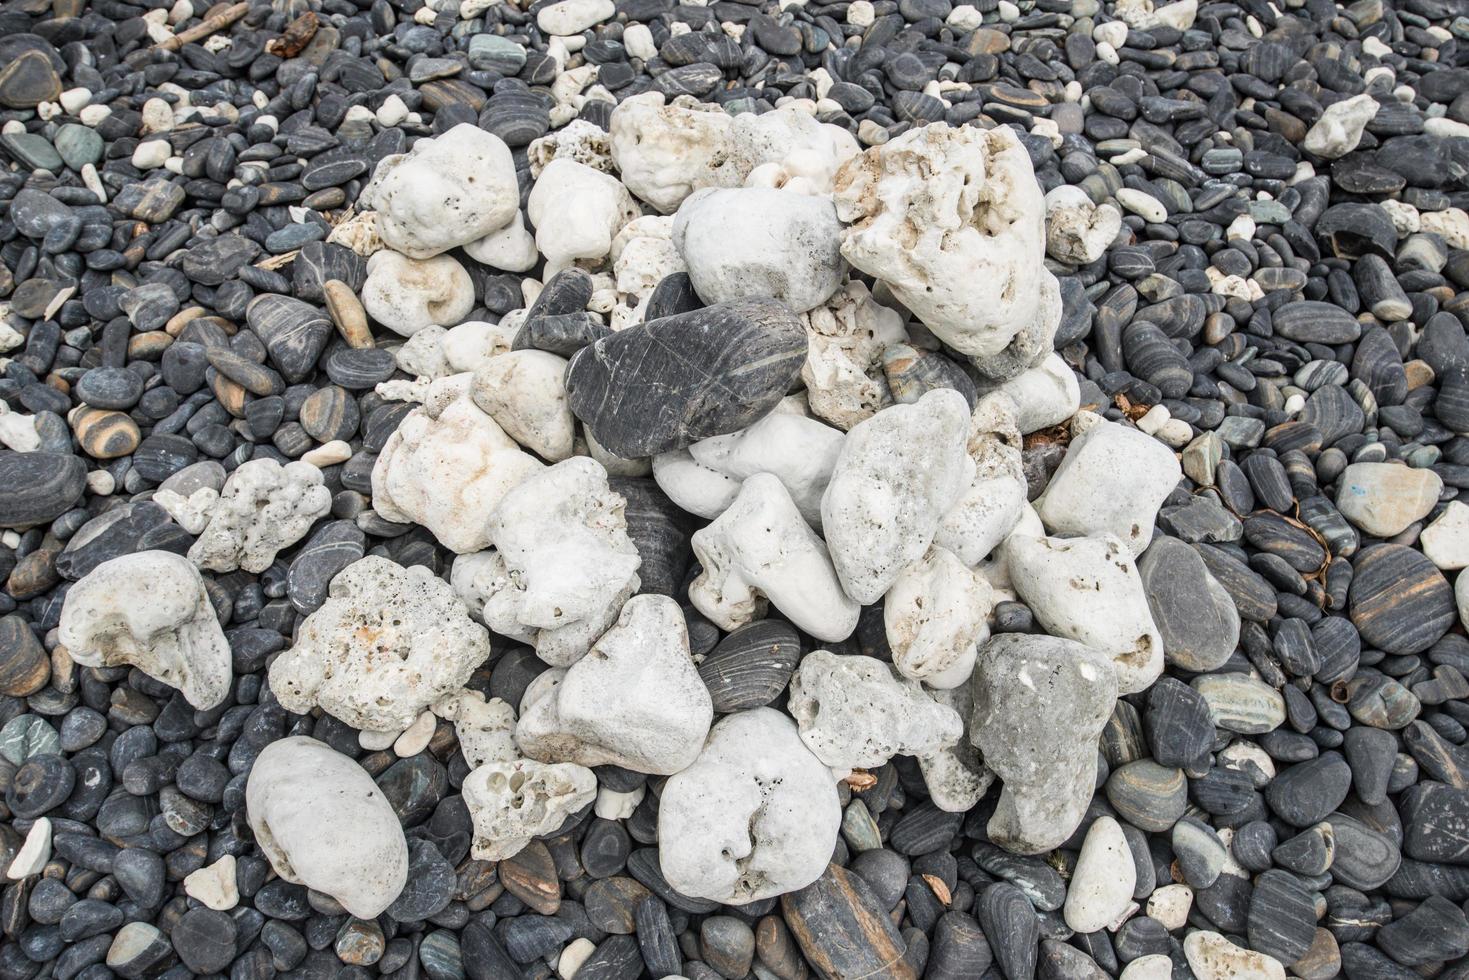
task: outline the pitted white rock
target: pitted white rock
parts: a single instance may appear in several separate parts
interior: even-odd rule
[[[269,457],[249,460],[239,465],[229,476],[206,528],[188,551],[188,558],[201,568],[217,572],[230,572],[238,569],[257,574],[269,569],[279,551],[302,539],[315,521],[330,512],[332,496],[320,469],[309,463],[294,460],[284,466]]]
[[[514,708],[499,698],[486,699],[483,693],[471,690],[462,690],[444,698],[432,706],[433,714],[453,723],[460,749],[470,769],[474,770],[487,763],[512,761],[520,757],[513,740],[516,718]]]
[[[1122,214],[1110,204],[1095,205],[1082,188],[1063,183],[1050,191],[1044,197],[1048,254],[1057,261],[1075,265],[1085,265],[1097,261],[1121,231]]]
[[[989,637],[987,621],[994,602],[989,584],[946,549],[934,546],[918,561],[905,568],[884,598],[884,625],[894,665],[901,675],[937,689],[953,688],[968,682],[979,644]]]
[[[974,464],[974,475],[961,496],[945,514],[934,538],[936,544],[954,553],[964,565],[975,567],[987,557],[1016,526],[1026,506],[1027,490],[1022,454],[1023,443],[1016,423],[1017,407],[1007,394],[992,393],[980,399],[971,414],[967,451]]]
[[[367,262],[367,275],[361,297],[366,312],[385,327],[403,336],[409,336],[429,326],[453,326],[463,320],[474,306],[475,296],[474,285],[464,267],[451,255],[438,255],[422,260],[410,258],[387,249],[374,254]]]
[[[986,766],[969,737],[969,726],[973,711],[972,684],[965,683],[953,688],[926,690],[930,697],[958,713],[964,726],[964,734],[956,744],[916,757],[933,803],[942,811],[961,813],[973,808],[984,796],[996,777]]]
[[[187,559],[170,551],[142,551],[104,561],[73,585],[67,594],[60,614],[58,636],[73,661],[84,666],[106,667],[130,664],[155,679],[179,689],[191,705],[203,711],[219,705],[228,695],[232,679],[232,655],[197,567]]]
[[[382,557],[366,556],[333,577],[325,603],[302,622],[294,645],[269,666],[270,687],[285,709],[302,715],[316,706],[356,729],[381,732],[399,732],[413,723],[424,709],[461,688],[491,652],[487,632],[472,620],[450,586],[423,566],[404,567]]]
[[[555,831],[570,817],[595,800],[597,793],[596,775],[584,766],[566,763],[548,764],[526,759],[512,761],[490,762],[475,768],[464,780],[461,791],[473,824],[472,856],[478,860],[499,861],[516,855],[534,838]]]
[[[877,302],[865,284],[853,278],[823,304],[802,316],[808,335],[808,354],[800,375],[806,387],[812,414],[845,431],[894,402],[881,366],[882,356],[888,347],[909,342],[902,314]]]

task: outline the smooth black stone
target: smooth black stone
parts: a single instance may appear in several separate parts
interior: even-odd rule
[[[676,506],[650,478],[613,477],[608,480],[610,488],[623,496],[626,503],[624,509],[628,534],[638,551],[641,562],[639,568],[640,594],[656,594],[676,597],[682,585],[692,554],[690,539],[693,527],[689,515]]]
[[[50,452],[33,452],[23,453],[4,451],[0,453],[0,527],[21,528],[50,521],[70,509],[81,497],[85,489],[86,465],[80,457]]]
[[[1193,768],[1206,757],[1213,745],[1215,730],[1207,703],[1194,689],[1172,677],[1162,677],[1149,690],[1146,717],[1149,742],[1153,757],[1160,765],[1188,769]]]
[[[1297,827],[1306,827],[1319,822],[1339,806],[1350,790],[1352,776],[1350,767],[1340,754],[1334,751],[1324,753],[1315,759],[1297,764],[1281,770],[1265,791],[1266,800],[1272,811],[1282,819]]]
[[[1369,644],[1391,654],[1416,654],[1428,649],[1453,625],[1457,616],[1453,593],[1446,579],[1421,552],[1397,544],[1380,544],[1364,550],[1353,559],[1354,574],[1349,592],[1351,621]]]
[[[280,295],[264,294],[251,301],[246,316],[250,327],[263,342],[271,360],[288,383],[300,382],[308,376],[334,329],[325,313],[299,300]]]
[[[195,908],[184,914],[170,931],[170,940],[183,963],[196,973],[207,974],[224,969],[235,958],[237,931],[234,920],[224,913],[204,908]]]
[[[596,313],[580,311],[556,315],[540,316],[525,321],[515,336],[512,346],[516,350],[530,348],[549,352],[565,358],[570,358],[583,348],[611,334],[611,330]]]
[[[785,688],[800,658],[800,642],[795,629],[780,620],[760,620],[739,628],[722,640],[698,667],[700,676],[708,688],[717,713],[767,706],[778,697]]]
[[[1021,891],[1013,885],[1003,882],[988,885],[976,901],[976,915],[985,936],[989,941],[995,964],[1008,980],[1027,980],[1035,974],[1038,953],[1039,927],[1034,909]]]

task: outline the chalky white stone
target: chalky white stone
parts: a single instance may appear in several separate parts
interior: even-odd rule
[[[1443,488],[1443,479],[1431,469],[1411,467],[1395,463],[1359,462],[1347,466],[1339,478],[1336,499],[1337,508],[1351,523],[1374,537],[1388,538],[1395,536],[1429,513],[1438,500]]]
[[[429,326],[452,326],[463,320],[473,307],[475,299],[474,286],[466,270],[452,255],[440,255],[418,260],[384,249],[372,255],[367,264],[367,277],[362,290],[361,300],[366,311],[374,320],[400,335],[409,336]]]
[[[268,744],[252,765],[246,788],[247,815],[257,843],[280,878],[330,895],[355,917],[373,919],[397,899],[407,880],[408,852],[404,832],[389,802],[370,777],[356,762],[315,739],[294,735]]]
[[[803,745],[793,721],[772,708],[762,708],[730,714],[715,725],[693,764],[666,781],[658,805],[659,866],[668,883],[679,893],[732,905],[743,905],[805,887],[822,875],[835,847],[841,814],[833,773]]]
[[[978,566],[1014,529],[1027,506],[1027,485],[1024,472],[1021,435],[1016,425],[1017,407],[1008,394],[992,393],[980,399],[971,415],[967,452],[975,467],[973,476],[963,493],[944,515],[934,538],[935,544],[951,551],[967,566]]]
[[[492,762],[512,761],[520,757],[513,738],[516,722],[514,707],[499,698],[486,699],[483,693],[471,690],[463,690],[446,697],[433,706],[434,714],[453,723],[460,750],[471,770]]]
[[[1087,644],[1112,659],[1120,695],[1146,690],[1161,674],[1164,663],[1163,642],[1153,618],[1136,564],[1120,540],[1111,534],[1084,538],[1016,537],[1006,544],[1011,583],[1048,633]]]
[[[236,857],[226,854],[213,863],[198,869],[185,876],[183,884],[187,895],[211,909],[218,911],[228,911],[240,902],[236,880]]]
[[[1267,954],[1238,947],[1217,932],[1199,930],[1191,933],[1182,941],[1188,966],[1199,980],[1286,980],[1286,971],[1280,962]]]
[[[472,856],[479,860],[498,861],[516,855],[535,837],[555,831],[566,819],[594,801],[597,794],[597,780],[591,770],[576,764],[548,764],[526,759],[490,763],[475,768],[465,779],[461,791],[473,824]]]
[[[956,711],[929,698],[919,683],[897,675],[886,662],[860,655],[840,655],[817,649],[803,658],[790,683],[788,708],[798,727],[802,741],[822,762],[836,770],[878,767],[897,754],[923,756],[955,744],[963,734],[963,724]]]
[[[1080,406],[1080,392],[1077,376],[1060,356],[1054,353],[1049,355],[1038,365],[1005,382],[994,389],[1009,396],[1016,407],[1016,424],[1021,434],[1026,435],[1065,422],[1075,414]]]
[[[568,459],[574,451],[575,419],[567,402],[565,382],[567,360],[549,352],[532,349],[514,350],[489,358],[475,370],[470,394],[475,404],[497,422],[507,435],[542,458],[554,462]]]
[[[1448,503],[1439,517],[1426,527],[1420,536],[1420,545],[1425,555],[1439,568],[1447,571],[1469,567],[1469,505],[1456,500]]]
[[[935,545],[922,559],[906,567],[884,598],[884,619],[886,635],[896,669],[905,677],[923,682],[931,688],[953,688],[968,682],[979,644],[989,637],[987,619],[994,602],[989,584],[949,551]]]
[[[640,595],[626,601],[616,624],[598,639],[589,654],[555,677],[527,690],[515,736],[517,746],[526,757],[549,763],[570,762],[586,766],[613,764],[639,772],[666,775],[681,771],[695,760],[714,716],[709,693],[691,660],[684,614],[676,602],[662,595]]]
[[[519,193],[514,163],[508,146],[498,137],[472,123],[461,123],[439,137],[418,139],[409,153],[384,157],[361,196],[361,206],[377,210],[377,231],[387,247],[415,259],[424,259],[485,237],[509,224],[518,211]]]
[[[701,466],[729,478],[737,491],[740,483],[759,472],[775,475],[785,487],[806,522],[819,530],[821,525],[821,501],[844,440],[844,433],[819,421],[786,409],[784,401],[777,409],[752,425],[736,432],[697,441],[687,448],[688,456]],[[660,480],[660,485],[676,500],[675,492],[665,484],[677,479]],[[694,512],[713,519],[722,509],[712,513]]]
[[[524,451],[470,398],[471,375],[463,374],[436,381],[429,388],[424,404],[410,412],[388,439],[372,470],[372,501],[375,511],[386,520],[424,525],[449,549],[461,554],[483,550],[491,543],[485,518],[511,488],[545,467]]]
[[[84,666],[107,667],[130,664],[156,680],[179,689],[193,707],[208,711],[227,697],[232,679],[232,655],[198,569],[185,557],[165,551],[141,551],[102,562],[68,590],[59,619],[59,638],[73,661]]]
[[[1356,149],[1366,126],[1377,114],[1381,104],[1368,92],[1329,104],[1306,134],[1302,147],[1308,153],[1327,159],[1337,159]]]
[[[933,689],[926,691],[936,702],[951,708],[958,713],[965,727],[965,734],[953,745],[917,756],[917,760],[932,802],[943,811],[960,813],[968,811],[981,800],[995,780],[994,774],[987,768],[968,735],[968,728],[973,709],[973,691],[969,682],[950,689]]]
[[[1119,976],[1119,980],[1170,980],[1173,972],[1173,961],[1165,954],[1149,954],[1130,961]],[[1182,928],[1181,924],[1174,928]]]
[[[1146,909],[1147,915],[1160,921],[1171,931],[1182,928],[1186,925],[1193,900],[1193,890],[1186,884],[1176,883],[1157,888],[1147,900]]]
[[[503,227],[465,244],[463,248],[464,252],[477,262],[508,272],[528,272],[540,260],[535,238],[526,227],[524,216],[518,209],[510,222]]]
[[[541,8],[537,16],[537,26],[548,34],[560,36],[576,35],[594,25],[613,16],[616,8],[612,0],[561,0],[556,3]]]
[[[904,568],[927,550],[942,518],[972,480],[975,465],[966,453],[970,411],[962,395],[952,389],[935,389],[913,404],[893,406],[852,428],[844,442],[822,500],[823,529],[833,562],[846,593],[860,603],[873,603],[884,594]]]
[[[1163,501],[1182,478],[1182,467],[1169,448],[1143,433],[1114,422],[1104,422],[1089,413],[1079,413],[1073,421],[1073,438],[1061,463],[1034,507],[1050,532],[1091,535],[1108,531],[1118,537],[1135,557],[1145,550],[1153,535],[1154,520]]]
[[[1120,918],[1131,901],[1136,884],[1136,869],[1130,848],[1119,824],[1113,817],[1103,815],[1097,818],[1088,830],[1069,884],[1063,912],[1066,926],[1079,933],[1097,932]]]
[[[779,477],[761,472],[746,478],[733,502],[711,524],[692,535],[692,548],[703,570],[688,589],[692,605],[722,629],[732,630],[763,615],[767,599],[798,627],[818,639],[834,642],[848,637],[856,626],[861,607],[844,593],[825,544],[806,523]]]
[[[251,459],[239,465],[226,481],[205,529],[189,550],[188,558],[201,568],[217,572],[229,572],[238,569],[258,574],[270,567],[279,551],[302,539],[316,520],[326,515],[331,507],[331,491],[325,486],[321,470],[309,463],[294,461],[283,466],[272,458]]]
[[[708,188],[695,191],[680,205],[674,223],[673,242],[682,257],[696,292],[707,305],[748,298],[776,298],[800,314],[825,302],[840,285],[846,268],[839,249],[840,224],[829,198],[761,188],[720,189]]]
[[[624,186],[614,177],[574,160],[563,158],[552,160],[541,173],[528,198],[527,213],[536,230],[536,244],[547,263],[547,277],[574,263],[597,269],[609,258],[614,238],[621,228],[640,215],[640,208]]]
[[[270,688],[285,709],[302,715],[316,706],[356,729],[397,733],[412,724],[423,710],[461,687],[491,651],[484,628],[473,622],[450,586],[423,566],[404,567],[382,557],[366,556],[333,577],[325,603],[302,622],[294,645],[269,666]]]
[[[881,370],[882,353],[890,346],[909,341],[902,314],[877,302],[866,285],[859,280],[849,280],[827,302],[803,315],[808,337],[808,355],[801,372],[812,414],[845,431],[894,402]]]
[[[933,332],[961,354],[995,356],[1041,315],[1040,304],[1044,278],[1054,279],[1043,265],[1045,238],[1043,198],[1024,147],[1008,126],[988,130],[937,123],[911,130],[846,162],[836,176],[834,197],[839,217],[850,226],[843,231],[842,254],[857,268],[886,282],[895,296]]]
[[[17,850],[6,870],[6,876],[13,881],[19,881],[31,876],[40,874],[51,858],[53,827],[50,819],[43,816],[35,819],[26,835],[25,839]]]
[[[1045,194],[1047,253],[1060,262],[1082,265],[1097,261],[1121,230],[1122,214],[1110,204],[1095,205],[1080,187],[1063,183]]]

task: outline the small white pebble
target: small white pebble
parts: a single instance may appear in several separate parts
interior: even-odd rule
[[[393,750],[401,759],[416,755],[427,747],[435,730],[436,718],[432,711],[425,710],[393,743]]]
[[[630,792],[625,793],[613,791],[604,787],[599,789],[594,808],[596,816],[609,820],[619,820],[629,818],[645,795],[645,788],[640,786]]]
[[[333,440],[304,453],[300,460],[321,468],[344,462],[351,458],[352,452],[350,445],[344,440]]]
[[[1139,430],[1149,435],[1155,434],[1161,426],[1171,418],[1171,412],[1163,405],[1159,404],[1154,406],[1140,418],[1135,423]]]
[[[52,856],[52,823],[47,817],[36,818],[25,840],[7,869],[7,877],[13,880],[20,880],[40,873]]]
[[[116,480],[109,471],[100,469],[91,471],[87,475],[86,482],[88,490],[92,493],[99,496],[109,496],[116,490]]]
[[[400,733],[396,732],[375,732],[363,730],[359,732],[358,738],[360,747],[367,751],[382,751],[392,746],[396,741]]]
[[[376,112],[376,119],[379,124],[385,127],[393,127],[398,125],[406,119],[409,111],[406,105],[398,95],[390,94]]]
[[[184,887],[187,895],[215,911],[228,911],[238,904],[239,898],[236,880],[236,857],[227,854],[212,864],[195,870],[184,878]]]
[[[75,87],[62,92],[59,98],[61,106],[70,114],[75,114],[90,103],[93,93],[85,87]]]
[[[557,961],[557,973],[561,980],[572,980],[581,967],[595,950],[595,945],[589,940],[583,937],[575,940],[566,946],[562,951]]]
[[[852,25],[860,27],[870,26],[875,20],[875,9],[873,4],[867,0],[853,0],[847,11],[847,22]]]
[[[81,122],[90,127],[94,127],[110,116],[112,111],[109,105],[87,105],[79,111],[78,115]]]

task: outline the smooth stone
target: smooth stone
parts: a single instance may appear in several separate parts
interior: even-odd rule
[[[1454,624],[1457,610],[1453,591],[1440,571],[1419,551],[1396,543],[1370,546],[1355,557],[1349,596],[1351,620],[1367,643],[1390,654],[1406,655],[1420,653],[1430,647]]]
[[[86,465],[80,457],[43,451],[23,453],[0,451],[0,527],[23,528],[50,521],[68,510],[81,498],[86,486]]]

